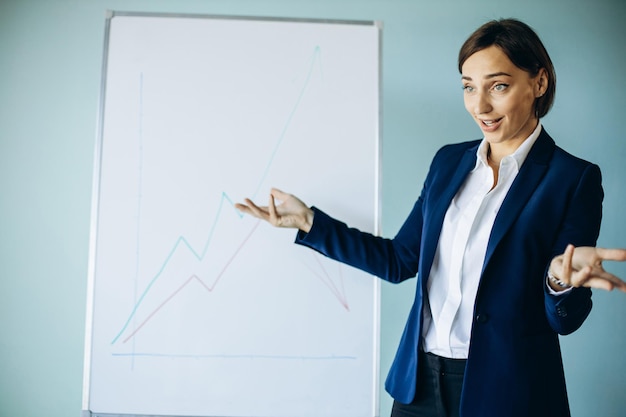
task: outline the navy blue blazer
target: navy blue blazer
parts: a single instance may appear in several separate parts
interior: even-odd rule
[[[551,259],[564,251],[569,242],[577,246],[595,246],[601,224],[603,192],[599,167],[569,154],[557,146],[543,129],[515,179],[498,213],[490,236],[474,307],[474,319],[461,401],[461,417],[563,417],[570,416],[558,335],[571,333],[581,326],[592,308],[591,289],[577,288],[556,298],[547,291],[545,277]],[[368,272],[395,284],[417,275],[416,295],[396,355],[385,384],[387,391],[400,403],[409,403],[414,399],[423,316],[423,297],[447,207],[476,163],[476,153],[480,140],[444,146],[435,155],[420,195],[404,224],[393,239],[379,237],[351,228],[314,207],[314,222],[309,233],[298,232],[296,243],[308,246],[327,256]]]

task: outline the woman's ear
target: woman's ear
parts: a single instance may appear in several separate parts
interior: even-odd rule
[[[538,98],[543,96],[546,92],[548,88],[548,79],[547,72],[545,68],[541,68],[536,76],[535,89],[535,97]]]

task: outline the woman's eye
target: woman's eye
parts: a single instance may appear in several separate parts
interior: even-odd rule
[[[501,92],[507,89],[505,88],[508,88],[508,84],[496,84],[493,88],[494,90],[498,92]]]
[[[473,87],[469,85],[467,85],[463,86],[464,93],[465,92],[470,93],[474,91],[474,88]]]

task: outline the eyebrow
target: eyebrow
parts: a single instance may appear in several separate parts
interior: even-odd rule
[[[511,77],[511,74],[504,72],[497,72],[495,73],[489,74],[484,77],[484,79],[489,79],[494,78],[500,76],[506,76]],[[465,80],[472,81],[472,78],[468,76],[462,76],[462,79]]]

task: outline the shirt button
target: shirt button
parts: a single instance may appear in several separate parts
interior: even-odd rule
[[[488,315],[484,313],[480,313],[476,315],[476,320],[477,322],[482,324],[486,323],[489,319]]]

